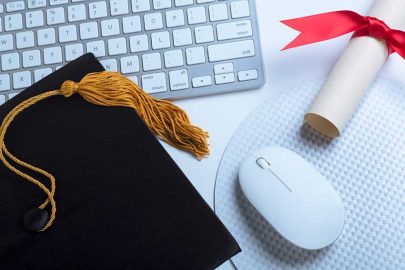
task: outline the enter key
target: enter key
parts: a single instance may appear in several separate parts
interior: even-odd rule
[[[239,38],[248,37],[252,36],[252,25],[250,20],[241,20],[243,21],[238,21],[234,22],[219,24],[217,26],[217,32],[218,40],[226,40]]]

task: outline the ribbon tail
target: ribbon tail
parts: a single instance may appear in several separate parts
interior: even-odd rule
[[[405,59],[405,33],[404,31],[396,30],[389,30],[388,35],[387,41],[387,45],[389,53],[393,53],[394,52],[398,53],[401,57]]]
[[[336,11],[287,20],[282,20],[281,22],[289,27],[301,32],[295,39],[281,50],[284,50],[300,46],[323,41],[327,40],[367,27],[367,19],[364,17],[352,11],[345,10],[343,11]]]

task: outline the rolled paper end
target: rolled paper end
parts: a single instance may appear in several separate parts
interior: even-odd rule
[[[304,117],[305,122],[309,124],[311,127],[323,134],[333,138],[340,136],[340,131],[336,125],[326,118],[318,114],[314,113],[306,113]]]

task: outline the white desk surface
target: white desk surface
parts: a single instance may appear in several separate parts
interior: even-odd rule
[[[208,131],[210,135],[210,142],[211,155],[200,162],[190,155],[164,144],[166,149],[209,205],[213,207],[214,188],[217,170],[223,153],[231,137],[243,120],[257,107],[269,97],[277,98],[277,93],[282,90],[306,80],[319,77],[326,76],[342,51],[350,38],[350,34],[336,39],[281,52],[280,49],[292,40],[298,33],[279,22],[281,20],[330,11],[349,9],[365,15],[373,1],[369,0],[337,0],[333,1],[317,0],[256,0],[264,63],[267,82],[262,88],[250,91],[210,96],[176,101],[176,104],[183,108],[189,115],[193,123]],[[405,61],[396,54],[392,54],[379,76],[390,78],[405,83]],[[226,263],[218,269],[233,269],[230,263]]]

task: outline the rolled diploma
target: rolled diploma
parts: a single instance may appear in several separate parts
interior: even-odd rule
[[[352,116],[362,97],[388,58],[388,53],[385,41],[379,40],[372,37],[365,36],[351,39],[346,49],[335,65],[325,83],[304,118],[307,123],[320,132],[332,137],[336,137],[340,135]],[[391,28],[400,30],[405,29],[405,0],[376,0],[369,12],[369,16],[375,17],[383,21]]]

